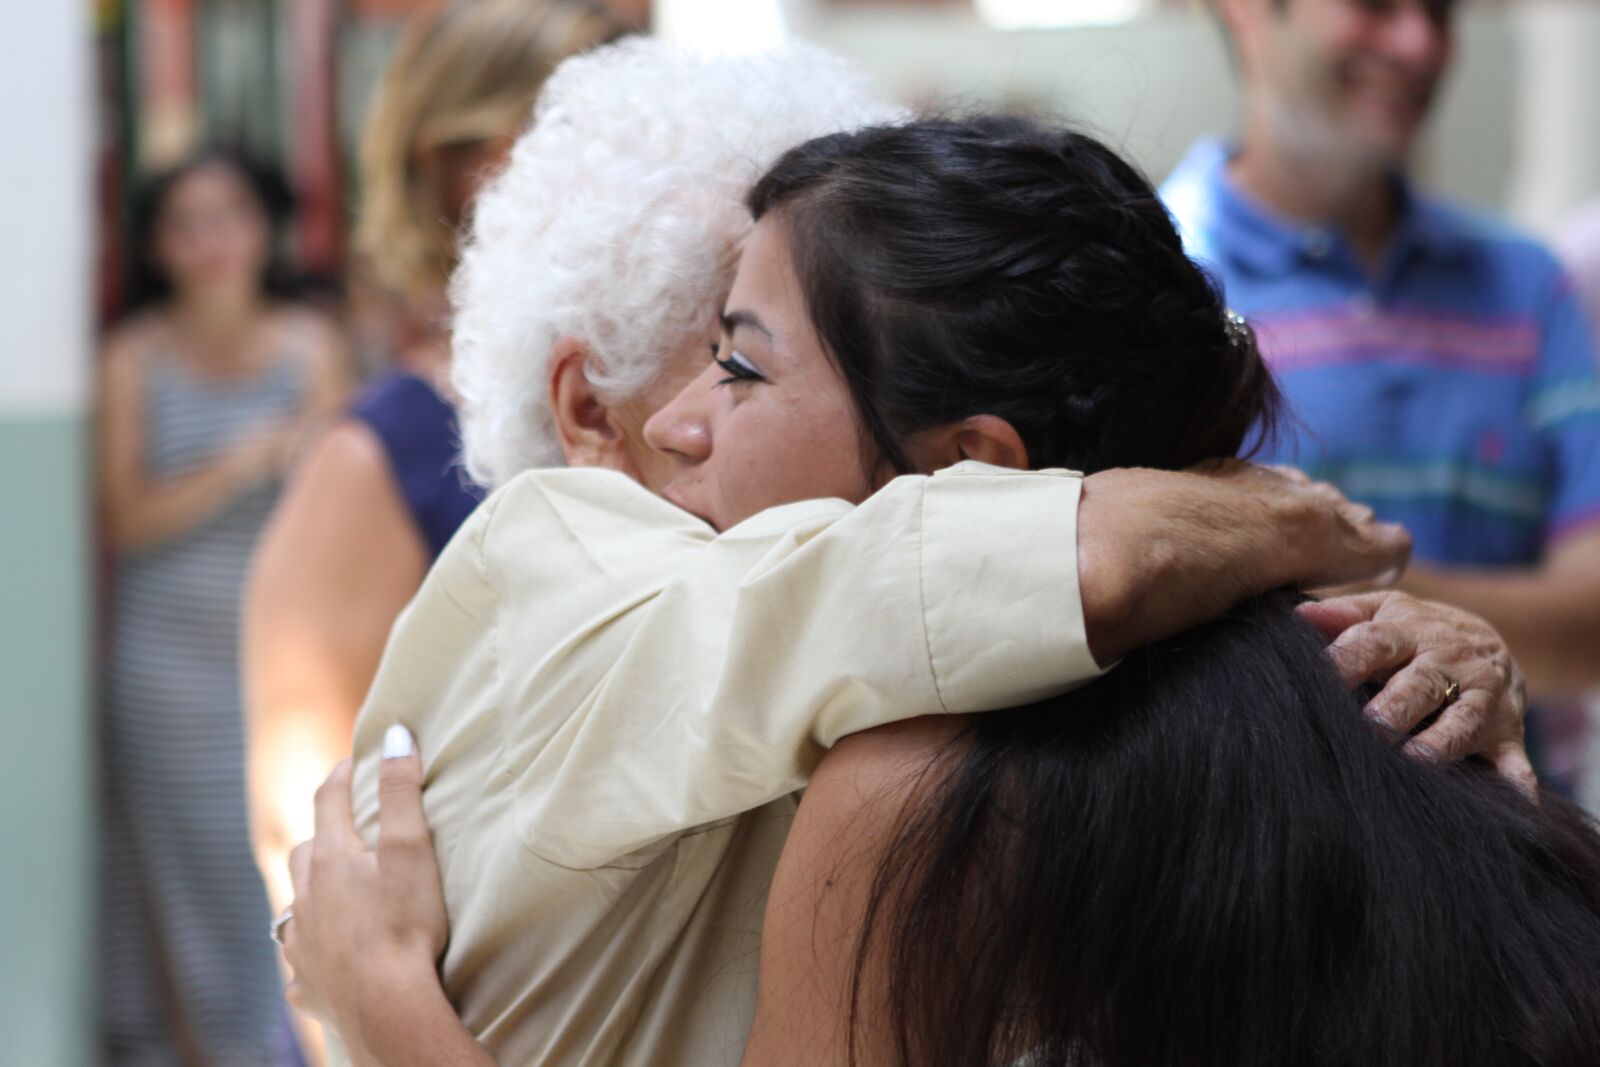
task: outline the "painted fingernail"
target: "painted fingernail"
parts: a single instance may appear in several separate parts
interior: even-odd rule
[[[404,758],[412,755],[415,751],[415,745],[411,732],[404,726],[398,723],[390,726],[384,735],[383,748],[383,756],[384,760]]]

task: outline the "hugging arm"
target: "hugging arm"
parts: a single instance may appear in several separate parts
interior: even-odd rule
[[[897,479],[854,510],[819,501],[766,512],[717,537],[632,484],[545,471],[509,485],[482,539],[488,585],[501,591],[495,622],[502,648],[560,648],[560,655],[509,665],[497,685],[523,721],[559,723],[547,736],[507,754],[519,773],[526,834],[545,858],[577,869],[600,865],[676,832],[748,811],[802,786],[821,753],[848,734],[921,715],[967,713],[1039,700],[1097,676],[1102,662],[1220,614],[1243,597],[1287,584],[1340,581],[1399,569],[1409,546],[1404,533],[1286,478],[1243,465],[1208,474],[1116,470],[1084,479],[1061,472],[1020,472],[966,463],[930,476]],[[631,617],[627,641],[604,649],[605,629],[594,618]],[[535,556],[526,537],[534,529],[564,532],[568,541],[542,536]],[[641,584],[640,554],[661,556]],[[642,598],[629,589],[655,584]]]
[[[1400,527],[1376,522],[1372,512],[1300,477],[1238,461],[1226,461],[1196,471],[1110,470],[1086,478],[1079,515],[1078,560],[1089,644],[1098,662],[1108,663],[1137,648],[1215,618],[1245,598],[1285,586],[1318,587],[1397,575],[1409,557],[1410,539]]]
[[[1133,634],[1143,625],[1153,637],[1166,630],[1186,628],[1189,617],[1200,618],[1225,610],[1233,599],[1257,588],[1268,588],[1295,580],[1336,581],[1397,566],[1404,554],[1404,538],[1367,523],[1361,514],[1342,515],[1322,496],[1279,484],[1272,476],[1240,468],[1220,476],[1178,475],[1155,472],[1112,472],[1089,480],[1082,530],[1078,540],[1080,558],[1087,542],[1090,555],[1084,565],[1086,585],[1114,575],[1121,568],[1133,568],[1126,543],[1144,537],[1152,546],[1150,554],[1158,565],[1132,570],[1132,580],[1113,581],[1107,588],[1117,591],[1102,602],[1122,633]],[[367,1063],[407,1064],[418,1049],[429,1049],[433,1062],[471,1064],[488,1062],[451,1010],[440,989],[435,963],[443,932],[435,940],[420,939],[427,950],[388,951],[381,946],[396,938],[403,944],[419,944],[407,934],[407,923],[426,924],[429,920],[408,909],[407,902],[423,898],[414,886],[422,885],[437,893],[438,872],[432,863],[383,863],[383,852],[391,820],[386,806],[397,797],[409,796],[420,827],[420,808],[415,801],[416,771],[408,782],[397,773],[412,762],[384,761],[372,778],[376,820],[380,828],[377,853],[371,853],[350,828],[349,810],[331,803],[343,795],[344,778],[336,778],[329,796],[319,798],[319,815],[326,813],[312,850],[301,849],[295,856],[297,888],[310,902],[311,921],[290,923],[291,945],[298,939],[304,953],[295,965],[302,988],[295,998],[305,1007],[326,1012],[353,1045],[366,1045],[368,1032],[374,1044],[388,1043],[385,1055],[366,1049]],[[561,567],[587,560],[591,568],[608,557],[601,541],[580,539],[584,551],[569,557],[556,541],[540,541],[545,551],[535,558],[515,552],[516,544],[495,547],[491,528],[527,522],[526,501],[518,501],[514,492],[504,492],[475,517],[432,574],[416,607],[397,635],[402,651],[413,623],[429,616],[427,604],[441,597],[460,618],[460,649],[450,639],[428,650],[435,667],[448,662],[458,671],[474,661],[485,626],[515,632],[504,620],[488,621],[506,607],[478,610],[479,600],[504,584],[504,558],[493,564],[487,561],[509,546],[511,557],[551,560]],[[666,791],[686,764],[703,768],[717,753],[707,748],[685,751],[693,759],[660,760],[660,745],[626,743],[613,734],[600,766],[609,772],[592,784],[581,808],[592,814],[598,804],[616,799],[608,790],[620,776],[632,778],[634,756],[668,777],[661,783]],[[773,592],[762,585],[761,576],[796,564],[796,550],[812,542],[792,530],[763,534],[753,529],[726,535],[733,540],[753,539],[758,566],[745,565],[735,585],[758,597]],[[618,724],[617,715],[629,711],[660,729],[663,725],[660,682],[648,690],[602,688],[602,699],[585,713],[601,712],[598,718],[578,716],[572,720],[580,727],[592,727],[598,722]],[[1026,491],[1022,486],[1042,487],[1076,504],[1079,488],[1074,479],[1048,479],[983,486],[980,480],[947,484],[956,501],[973,504],[965,495],[969,488],[980,493]],[[449,707],[449,695],[474,689],[452,690],[446,681],[423,690],[380,689],[377,705],[392,714],[421,714],[420,700],[439,698]],[[665,619],[680,626],[694,624],[697,614],[686,610],[699,600],[674,598],[705,592],[716,583],[687,582],[684,589],[672,583],[649,604],[662,609]],[[600,480],[623,494],[619,507],[598,512],[606,521],[586,532],[597,537],[624,524],[629,500],[648,511],[665,505],[620,479]],[[728,660],[760,650],[759,646],[690,645],[668,646],[666,660],[655,664],[659,668],[683,650],[705,657],[689,665],[726,670]],[[871,630],[873,600],[846,582],[845,592],[861,595],[863,617],[842,616],[838,624],[846,643],[840,655],[853,652],[850,644]],[[689,557],[701,555],[711,537],[688,522],[673,527],[670,513],[666,518],[669,542],[679,543]],[[1160,586],[1185,572],[1185,552],[1192,552],[1196,577],[1188,600],[1174,595],[1163,599]],[[813,565],[871,570],[878,563],[887,565],[888,555],[860,557],[848,552]],[[947,508],[934,504],[934,522],[974,513],[978,522],[995,526],[995,508]],[[802,599],[780,597],[792,612],[805,609],[804,595],[817,596],[816,571],[806,571],[806,581],[797,586],[779,585]],[[400,918],[387,918],[346,948],[315,949],[319,944],[342,945],[358,927],[355,918],[381,919],[388,908]],[[951,728],[962,720],[945,715],[895,727],[913,736],[918,730]],[[352,1007],[315,1009],[311,989],[329,990],[328,995],[356,998]],[[435,626],[417,632],[435,646],[452,632],[441,620],[454,617],[448,612],[434,615]],[[714,776],[696,775],[702,790],[718,804],[736,803],[743,794],[716,794]],[[811,728],[804,701],[784,708],[789,722],[802,724],[801,733]],[[1355,628],[1359,617],[1326,619],[1325,628],[1334,633]],[[711,624],[736,631],[743,615],[712,615]],[[872,744],[871,738],[860,733],[846,742],[835,766],[859,744]],[[580,778],[568,779],[554,793],[570,797],[586,783]],[[554,746],[571,756],[583,738],[558,737]],[[623,662],[648,650],[650,641],[631,640]],[[340,870],[354,880],[355,891],[330,896],[343,879]],[[784,685],[755,691],[752,700],[784,695]],[[973,528],[958,523],[945,532],[961,541]],[[545,611],[569,609],[574,598],[565,596],[558,605],[544,599]],[[579,472],[564,472],[556,481],[595,481]],[[823,663],[827,669],[848,671],[854,662],[845,656],[846,662]],[[1046,543],[1039,554],[1061,568],[1061,553],[1050,554]],[[979,629],[970,641],[995,640],[993,631]],[[365,969],[360,974],[339,971],[342,960]],[[819,641],[818,627],[803,627],[800,636]],[[385,900],[384,908],[362,910],[364,900]],[[1005,620],[1008,602],[996,605],[993,618]],[[723,719],[723,731],[740,728],[739,718]],[[670,677],[683,677],[686,666],[679,661]],[[395,892],[384,893],[385,882],[396,880]],[[629,776],[614,773],[619,764],[630,768]],[[706,744],[714,744],[725,735],[713,732]],[[442,931],[443,908],[437,907],[438,929]],[[655,528],[650,521],[637,524],[640,531]],[[723,563],[738,563],[738,554],[722,558]],[[409,656],[395,655],[395,664],[408,663]],[[779,653],[792,656],[796,650],[786,645]],[[503,511],[522,512],[517,521]],[[524,689],[520,694],[528,699],[538,695]],[[931,531],[919,526],[924,542]],[[579,513],[570,509],[564,513],[569,520]],[[376,754],[376,745],[367,744],[364,750]],[[318,909],[330,918],[317,922]],[[320,907],[316,902],[319,888],[324,891]],[[1069,565],[1076,567],[1078,560],[1068,556]],[[761,663],[785,662],[767,657]],[[648,520],[654,512],[634,516]],[[1031,476],[1001,475],[1025,480]],[[891,524],[889,531],[905,536]],[[880,541],[889,535],[879,530]]]
[[[1359,575],[1393,578],[1404,564],[1410,541],[1400,527],[1375,522],[1371,509],[1346,501],[1332,486],[1312,483],[1298,472],[1227,461],[1198,472],[1110,471],[1087,478],[1080,512],[1079,561],[1089,640],[1101,662],[1217,617],[1245,598],[1282,586],[1315,587],[1345,584]],[[1350,688],[1378,679],[1386,681],[1366,711],[1401,739],[1424,726],[1408,744],[1412,754],[1446,761],[1479,755],[1526,792],[1536,785],[1522,739],[1526,700],[1521,673],[1499,632],[1472,612],[1394,592],[1376,592],[1306,604],[1301,610],[1332,642],[1331,650]],[[1441,708],[1450,682],[1460,686],[1460,700]]]

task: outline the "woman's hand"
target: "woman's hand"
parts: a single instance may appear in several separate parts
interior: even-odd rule
[[[286,992],[292,1006],[333,1026],[354,1047],[419,1007],[444,1000],[436,966],[447,940],[447,921],[439,872],[421,802],[421,766],[409,733],[397,725],[385,739],[385,757],[380,766],[379,841],[376,850],[368,849],[355,830],[349,793],[350,763],[341,761],[315,795],[315,836],[290,853],[290,871],[295,894],[293,917],[282,928],[284,955],[294,973]]]
[[[1388,681],[1366,708],[1367,714],[1406,739],[1405,751],[1422,758],[1444,761],[1479,755],[1531,796],[1538,784],[1524,746],[1525,691],[1522,675],[1503,640],[1489,624],[1469,612],[1395,592],[1375,592],[1305,603],[1299,611],[1330,639],[1329,653],[1350,688],[1384,676]],[[1437,711],[1437,719],[1411,738],[1411,731]],[[1447,691],[1454,682],[1460,697],[1448,702]]]

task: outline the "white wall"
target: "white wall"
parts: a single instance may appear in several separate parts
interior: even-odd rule
[[[1514,153],[1516,161],[1508,195],[1510,213],[1541,233],[1552,234],[1581,201],[1600,194],[1600,5],[1584,0],[1546,0],[1517,7],[1514,22],[1517,66]]]
[[[0,1063],[63,1067],[93,1063],[94,1020],[89,980],[93,952],[90,688],[88,680],[88,472],[86,438],[91,313],[89,277],[91,4],[84,0],[8,0],[0,5],[0,128],[7,144],[0,156],[0,320],[6,327],[0,346],[0,790]]]
[[[0,3],[0,126],[7,146],[0,154],[0,209],[5,237],[0,246],[0,321],[6,324],[7,341],[0,343],[0,413],[62,414],[80,410],[85,395],[90,324],[88,274],[90,249],[91,47],[90,4],[85,0],[54,0],[42,3]]]

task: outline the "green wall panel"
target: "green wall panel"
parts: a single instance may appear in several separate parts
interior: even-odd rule
[[[84,422],[76,418],[0,418],[0,1012],[0,1063],[72,1067],[94,1063],[94,1031],[90,976],[93,948],[93,798],[91,710],[89,490]]]

